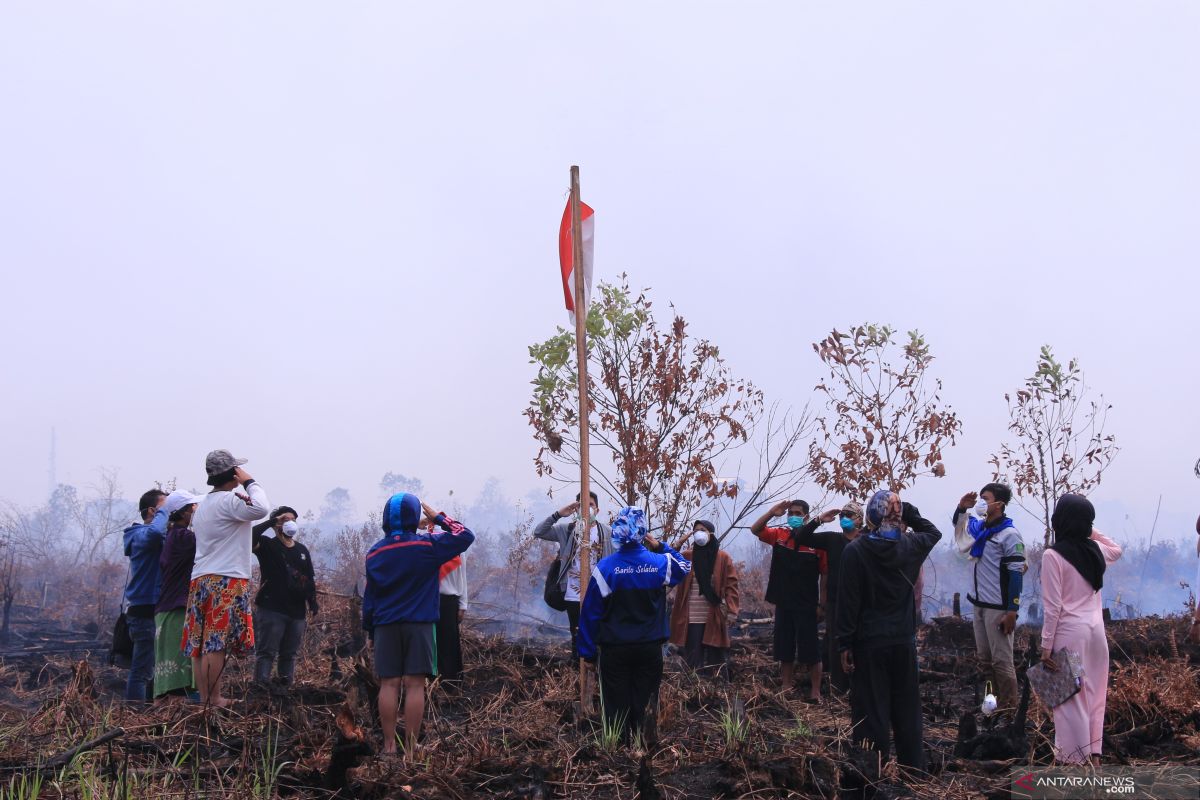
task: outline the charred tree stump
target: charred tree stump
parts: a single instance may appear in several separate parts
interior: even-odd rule
[[[959,592],[955,592],[953,596],[953,616],[956,618],[961,618],[961,598]]]
[[[656,784],[648,755],[642,755],[635,783],[640,800],[661,800],[662,795]]]
[[[375,723],[379,723],[378,710],[378,696],[380,685],[378,680],[371,669],[363,658],[359,657],[354,664],[354,671],[355,681],[358,688],[359,702],[367,707],[367,712]]]
[[[656,746],[658,742],[658,714],[660,694],[657,689],[649,701],[644,718],[642,731],[644,747],[651,748]]]
[[[959,721],[958,731],[956,739],[955,756],[960,758],[968,756],[970,743],[979,735],[978,727],[974,711],[970,710],[962,714]]]
[[[968,712],[960,719],[958,735],[955,748],[955,756],[977,760],[1002,761],[1021,757],[1028,749],[1025,728],[1030,697],[1030,686],[1027,678],[1022,675],[1022,691],[1016,715],[1011,723],[996,730],[987,730],[982,733],[978,733],[977,721],[973,710]]]
[[[337,736],[332,747],[330,762],[323,777],[324,788],[340,790],[346,787],[348,770],[358,766],[363,758],[374,754],[373,750],[367,742],[364,732],[355,723],[352,711],[348,702],[342,706],[336,717]]]

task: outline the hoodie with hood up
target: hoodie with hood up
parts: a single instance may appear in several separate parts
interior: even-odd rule
[[[847,544],[842,555],[837,600],[836,640],[840,651],[913,642],[917,623],[913,591],[922,565],[942,535],[935,525],[922,517],[916,508],[903,502],[902,520],[909,529],[894,540],[866,532]]]
[[[460,523],[440,513],[434,521],[444,532],[431,534],[416,530],[422,513],[419,498],[407,493],[398,493],[385,503],[382,520],[385,536],[368,550],[365,560],[366,584],[363,600],[363,628],[372,633],[375,626],[396,623],[434,623],[440,617],[439,568],[466,550],[474,541],[475,535]]]
[[[159,560],[167,528],[168,517],[164,509],[159,508],[149,524],[139,521],[129,525],[123,532],[124,553],[130,560],[130,575],[125,594],[125,600],[129,608],[149,606],[148,613],[136,613],[147,609],[136,608],[134,615],[152,618],[161,588],[161,576]]]

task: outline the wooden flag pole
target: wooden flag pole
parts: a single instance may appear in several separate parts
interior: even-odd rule
[[[579,589],[581,608],[590,576],[590,527],[591,523],[590,494],[589,427],[586,331],[585,286],[581,222],[579,167],[574,165],[570,169],[570,199],[572,226],[575,325],[579,396],[579,446],[581,475],[580,486],[580,521],[576,533],[579,538],[577,546],[580,557],[580,572]],[[579,664],[581,709],[588,713],[592,708],[587,663],[581,659]]]

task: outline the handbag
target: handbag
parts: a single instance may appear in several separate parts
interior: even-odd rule
[[[109,656],[109,665],[116,665],[119,660],[125,665],[132,659],[133,649],[133,641],[129,633],[126,614],[128,607],[124,592],[122,596],[121,611],[114,625],[112,641]],[[127,568],[126,580],[124,585],[128,587],[132,563]]]
[[[109,656],[109,665],[115,664],[118,658],[131,659],[133,652],[133,641],[129,633],[126,614],[122,612],[118,617],[114,626],[112,643]]]
[[[556,558],[549,567],[546,575],[543,594],[544,602],[552,609],[558,611],[565,611],[567,607],[565,596],[565,591],[561,588],[560,579],[562,564],[561,559]]]
[[[547,606],[556,611],[567,611],[567,603],[564,590],[561,586],[560,580],[562,576],[563,563],[561,558],[555,558],[547,572],[544,585],[543,598]],[[571,522],[568,526],[568,537],[574,536],[575,522]]]
[[[1064,703],[1080,691],[1084,674],[1080,655],[1065,648],[1061,648],[1051,656],[1059,669],[1052,673],[1040,662],[1027,670],[1027,677],[1031,687],[1043,704],[1052,709]]]

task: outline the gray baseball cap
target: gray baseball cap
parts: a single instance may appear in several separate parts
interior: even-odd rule
[[[215,476],[247,463],[246,459],[235,458],[228,450],[219,449],[210,452],[206,457],[206,472],[209,477]]]

